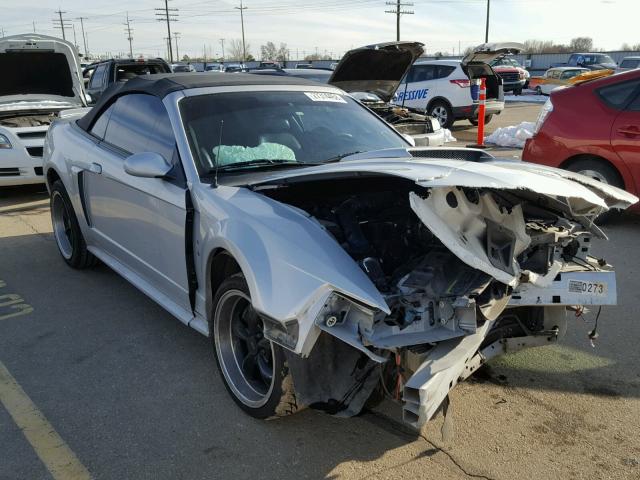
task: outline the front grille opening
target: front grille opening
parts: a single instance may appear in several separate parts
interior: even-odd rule
[[[12,176],[16,176],[20,175],[20,171],[19,168],[0,168],[0,177]]]
[[[46,136],[46,131],[31,131],[29,132],[17,132],[17,136],[22,139],[44,139]]]

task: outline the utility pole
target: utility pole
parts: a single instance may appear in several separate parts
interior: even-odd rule
[[[63,40],[66,40],[65,29],[65,28],[69,28],[72,26],[68,21],[67,19],[64,19],[62,15],[67,12],[59,10],[54,12],[58,14],[58,19],[53,20],[54,24],[54,28],[62,30],[62,34]]]
[[[81,26],[82,37],[83,37],[84,54],[85,58],[88,54],[87,43],[85,34],[84,25],[83,23],[84,19],[87,19],[87,17],[76,17],[76,20],[80,20]]]
[[[167,43],[166,44],[166,50],[167,58],[169,58],[171,46],[171,38],[169,37],[163,37],[163,41],[164,39]],[[171,62],[172,64],[172,61]]]
[[[403,7],[412,6],[415,4],[411,3],[402,3],[401,0],[394,1],[387,1],[386,4],[390,6],[394,6],[396,8],[391,10],[386,10],[385,13],[390,13],[396,15],[396,41],[400,41],[400,19],[401,15],[406,14],[414,14],[414,11],[402,10]]]
[[[240,7],[233,7],[236,9],[240,10],[241,20],[242,37],[243,53],[243,63],[246,62],[246,54],[245,37],[244,28],[243,15],[243,11],[248,8],[243,6],[242,0],[240,0]]]
[[[126,12],[126,23],[122,24],[125,26],[125,34],[127,35],[126,39],[128,40],[129,44],[129,48],[130,58],[133,58],[132,41],[133,39],[132,34],[132,30],[130,24],[130,20],[128,16],[128,12]]]
[[[179,51],[178,46],[178,38],[180,34],[180,32],[175,32],[173,33],[175,40],[176,57],[176,61],[180,61]]]
[[[485,43],[488,43],[489,35],[489,30],[490,10],[490,0],[487,0],[486,20],[486,28],[485,39]]]
[[[171,41],[172,33],[171,35],[170,23],[173,21],[177,21],[178,9],[168,7],[168,0],[164,0],[164,8],[155,8],[156,12],[157,20],[160,21],[165,21],[167,26],[168,48],[169,63],[173,63],[173,53]]]
[[[77,43],[77,39],[76,35],[75,24],[72,23],[73,34],[74,42],[74,46],[79,50]]]
[[[220,41],[222,49],[222,63],[224,64],[225,53],[224,52],[224,43],[225,39],[223,38],[221,38]]]
[[[32,21],[33,29],[33,33],[36,33],[36,30],[35,21]]]

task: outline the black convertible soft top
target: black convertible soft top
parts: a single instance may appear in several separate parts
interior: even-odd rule
[[[240,73],[214,73],[206,72],[199,73],[157,74],[138,76],[124,83],[114,83],[107,89],[93,108],[84,116],[76,122],[79,127],[87,131],[90,129],[95,119],[104,109],[108,105],[112,103],[120,96],[131,93],[141,93],[163,98],[172,92],[194,88],[226,86],[277,85],[321,85],[316,82],[293,76],[282,76],[256,75]]]

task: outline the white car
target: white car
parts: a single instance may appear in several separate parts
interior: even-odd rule
[[[43,145],[48,128],[53,120],[65,115],[78,113],[77,107],[86,107],[82,78],[77,52],[71,43],[52,37],[34,34],[25,34],[1,38],[0,43],[0,70],[2,77],[0,84],[0,187],[16,185],[44,183],[43,170]]]
[[[494,71],[488,63],[510,53],[517,53],[523,49],[522,45],[515,43],[504,43],[500,44],[484,44],[479,46],[461,60],[419,60],[414,63],[398,89],[395,103],[427,114],[438,119],[443,127],[448,128],[457,120],[467,119],[477,125],[478,101],[472,97],[471,80],[485,77],[487,89],[487,97],[485,122],[490,121],[493,114],[499,114],[504,108],[504,99],[501,79]]]

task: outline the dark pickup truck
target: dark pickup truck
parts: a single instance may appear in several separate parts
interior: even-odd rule
[[[137,60],[133,59],[111,59],[97,62],[86,67],[83,73],[83,76],[91,75],[86,86],[86,91],[90,98],[90,103],[95,103],[109,86],[116,82],[125,82],[130,79],[140,75],[144,75],[160,73],[172,73],[171,68],[167,62],[160,58],[154,59]]]
[[[551,68],[566,66],[580,67],[592,70],[615,69],[617,66],[616,62],[607,54],[599,53],[573,53],[570,57],[567,63],[559,63],[551,65]]]

